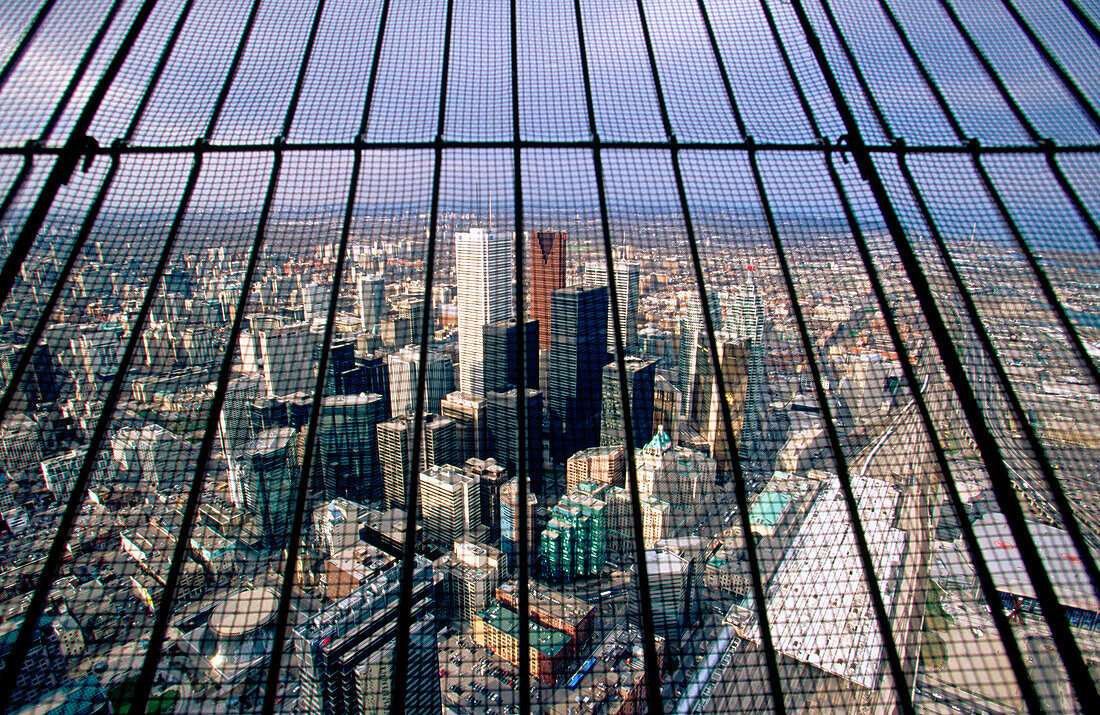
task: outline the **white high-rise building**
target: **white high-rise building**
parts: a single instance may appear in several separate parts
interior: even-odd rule
[[[427,535],[441,544],[449,544],[462,539],[480,525],[480,478],[449,465],[432,466],[421,474],[421,480],[423,527]]]
[[[637,263],[624,262],[616,259],[615,269],[620,320],[622,326],[625,355],[637,355],[639,350],[637,319],[640,301],[640,269]],[[606,262],[601,260],[585,263],[585,287],[595,287],[609,285]],[[608,339],[608,352],[612,354],[615,350],[614,319],[609,302],[607,331]]]
[[[762,405],[762,391],[764,375],[764,325],[765,319],[764,306],[755,282],[750,279],[729,302],[727,313],[727,329],[735,338],[751,340],[750,351],[746,375],[747,386],[744,407],[744,415],[741,444],[741,454],[745,455],[756,446],[760,438],[760,416]]]
[[[512,318],[511,242],[508,237],[484,228],[472,228],[469,232],[457,233],[455,237],[459,354],[459,390],[480,397],[485,397],[483,371],[484,360],[482,330],[484,325]]]

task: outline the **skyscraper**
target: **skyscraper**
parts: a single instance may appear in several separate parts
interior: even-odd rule
[[[235,504],[254,517],[268,544],[276,548],[284,546],[289,537],[293,515],[293,485],[297,482],[296,429],[285,427],[265,431],[244,447],[236,461],[236,468],[231,468],[229,483],[231,497]]]
[[[625,361],[626,374],[631,414],[631,424],[635,447],[643,445],[649,441],[653,433],[655,363],[628,356]],[[616,362],[611,362],[603,369],[601,423],[601,445],[614,445],[625,444],[625,425],[623,419],[618,367]]]
[[[637,317],[640,301],[640,269],[638,264],[616,260],[614,265],[616,278],[620,320],[622,326],[625,355],[637,355],[639,351],[639,343],[637,323]],[[609,286],[608,271],[604,260],[586,262],[584,283],[586,287]],[[607,351],[613,353],[615,350],[615,341],[613,317],[610,312],[610,295],[607,328]]]
[[[466,473],[479,478],[480,484],[480,505],[481,513],[480,522],[487,530],[487,543],[498,543],[500,535],[500,489],[509,479],[507,470],[493,459],[480,459],[472,458],[464,461],[463,468]]]
[[[588,289],[573,286],[554,291],[552,298],[549,392],[550,451],[553,461],[560,463],[579,450],[598,444],[602,371],[610,359],[606,350],[607,286]]]
[[[514,388],[504,392],[490,392],[487,396],[487,420],[488,424],[487,455],[501,465],[512,475],[519,475],[520,452],[518,428],[517,397],[519,392]],[[544,488],[543,479],[542,421],[543,397],[540,391],[529,389],[525,391],[526,449],[526,475],[536,492],[541,494]]]
[[[512,311],[511,243],[507,237],[484,228],[473,228],[466,232],[457,233],[455,237],[455,266],[457,282],[457,293],[459,356],[459,389],[480,397],[485,395],[483,371],[483,326],[511,318]]]
[[[709,445],[711,457],[715,460],[720,478],[733,474],[732,460],[737,458],[737,451],[742,438],[742,426],[745,413],[745,404],[747,381],[747,372],[750,360],[751,340],[736,338],[725,332],[718,332],[715,336],[719,352],[718,356],[726,391],[725,399],[729,407],[734,443],[732,449],[728,442],[723,420],[717,382],[710,376],[709,385],[700,385],[700,392],[706,391],[705,411],[699,420],[700,433]]]
[[[493,391],[502,391],[518,386],[518,376],[520,352],[518,345],[518,329],[515,319],[510,319],[483,326],[483,353],[484,357],[483,382],[486,393]],[[525,321],[524,340],[526,344],[525,357],[525,372],[526,386],[533,389],[538,389],[539,383],[538,352],[539,347],[539,322],[534,320]]]
[[[321,408],[314,479],[312,490],[330,499],[341,497],[359,502],[376,501],[382,497],[382,486],[376,437],[376,425],[382,421],[382,398],[375,394],[337,395],[324,398]]]
[[[685,419],[690,419],[694,412],[693,403],[695,398],[693,387],[699,368],[710,369],[710,366],[698,366],[699,347],[706,344],[705,322],[698,296],[692,291],[680,320],[680,338],[678,368],[678,385],[683,401],[680,412]],[[708,290],[708,299],[714,330],[720,330],[722,326],[721,309],[717,294]]]
[[[764,375],[764,326],[765,319],[764,306],[755,281],[750,278],[749,282],[743,286],[731,302],[730,307],[729,331],[737,337],[751,341],[751,349],[748,362],[747,379],[744,407],[744,416],[740,449],[742,454],[747,455],[758,446],[760,437],[760,424]]]
[[[449,545],[478,530],[481,522],[480,495],[480,478],[451,465],[431,466],[420,478],[423,527],[427,536],[441,545]]]
[[[380,275],[369,275],[360,278],[358,284],[359,305],[361,325],[362,329],[369,329],[379,324],[386,312],[384,278]]]
[[[391,415],[395,417],[413,414],[416,408],[416,395],[420,354],[418,348],[408,347],[386,357],[390,392]],[[428,373],[426,379],[424,411],[438,413],[443,399],[449,393],[453,391],[453,370],[450,357],[436,352],[428,352]]]
[[[518,482],[514,477],[500,488],[500,538],[501,550],[507,555],[510,568],[515,568],[518,563],[519,549],[521,538],[519,527],[519,519]],[[530,486],[527,490],[527,529],[526,540],[529,556],[535,553],[534,529],[535,510],[538,500]]]
[[[565,287],[566,257],[566,234],[558,232],[534,231],[526,234],[530,259],[529,296],[529,316],[543,326],[543,331],[539,337],[539,348],[550,349],[550,326],[552,292]]]
[[[304,319],[310,322],[315,319],[325,317],[327,314],[331,285],[315,282],[311,282],[302,286],[301,291]]]
[[[422,336],[424,301],[419,298],[405,298],[394,303],[394,309],[397,315],[397,319],[407,321],[409,328],[408,344],[418,349]]]
[[[553,509],[551,519],[541,536],[540,557],[544,576],[553,581],[570,581],[576,578],[593,576],[599,573],[606,561],[607,535],[607,506],[605,502],[589,494],[578,491],[565,495]]]
[[[377,424],[377,436],[382,475],[384,498],[387,507],[406,508],[405,488],[409,477],[412,455],[415,420],[413,416],[403,416]],[[457,429],[454,421],[431,413],[424,415],[423,438],[419,468],[423,471],[434,465],[453,464],[457,461]]]
[[[359,575],[363,584],[350,594],[326,607],[294,630],[294,664],[301,686],[301,705],[304,712],[332,715],[381,715],[389,712],[391,682],[396,678],[392,665],[400,592],[400,572],[390,557],[377,555],[362,564]],[[406,712],[427,715],[439,714],[441,705],[434,621],[434,589],[430,563],[417,555],[413,575],[413,599],[407,671],[399,675],[407,682]]]
[[[441,404],[441,414],[454,420],[456,424],[457,434],[457,463],[463,463],[472,458],[482,459],[486,456],[487,444],[487,408],[485,399],[461,392],[452,392],[445,397]]]
[[[312,361],[313,338],[307,322],[303,322],[251,333],[242,331],[241,338],[242,355],[249,351],[256,359],[254,365],[262,372],[268,395],[285,395],[301,391],[308,391],[314,387],[314,373]]]
[[[622,487],[625,483],[625,468],[626,460],[624,447],[619,445],[588,448],[573,455],[567,460],[567,492],[574,491],[579,484],[586,482]]]

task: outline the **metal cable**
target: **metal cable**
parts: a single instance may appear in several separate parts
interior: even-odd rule
[[[391,715],[404,715],[407,690],[407,684],[402,676],[407,668],[412,616],[416,535],[419,505],[420,463],[423,446],[428,348],[433,326],[431,306],[435,267],[442,165],[442,140],[446,119],[446,105],[455,0],[447,0],[437,120],[427,252],[425,267],[424,304],[417,376],[416,409],[414,415],[414,431],[408,478],[406,482],[406,519],[404,552],[401,565],[401,588],[395,641],[390,709]],[[519,507],[525,511],[525,504]]]

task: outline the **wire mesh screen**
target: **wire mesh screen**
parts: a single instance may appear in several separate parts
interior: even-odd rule
[[[458,713],[582,715],[716,712],[1027,713],[1095,711],[1100,650],[1100,411],[1100,8],[1091,0],[698,0],[650,1],[30,0],[0,6],[0,466],[0,713]]]

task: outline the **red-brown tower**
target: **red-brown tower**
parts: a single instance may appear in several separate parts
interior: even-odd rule
[[[530,273],[529,294],[530,312],[528,317],[539,321],[539,347],[545,349],[550,348],[550,312],[552,291],[565,287],[566,257],[566,234],[562,232],[536,231],[526,233],[530,256]]]

